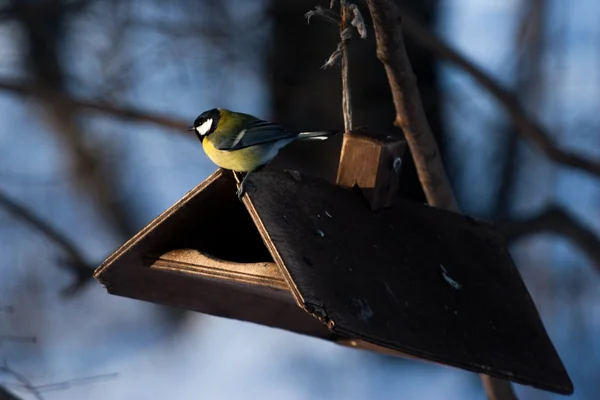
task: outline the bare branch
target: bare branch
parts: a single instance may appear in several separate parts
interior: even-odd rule
[[[0,206],[32,227],[51,241],[60,248],[67,254],[67,258],[60,265],[66,267],[70,272],[75,274],[75,282],[66,289],[64,293],[73,293],[91,279],[94,268],[85,259],[83,255],[72,242],[51,225],[27,208],[0,191]]]
[[[37,342],[37,338],[33,336],[10,335],[1,334],[0,335],[0,343],[4,341],[14,342],[27,343],[35,343]]]
[[[498,82],[444,43],[408,13],[403,12],[402,23],[403,30],[416,43],[426,48],[439,57],[458,66],[474,78],[478,83],[492,94],[506,110],[513,120],[520,134],[534,142],[537,147],[550,159],[560,164],[584,171],[600,178],[600,163],[583,158],[575,153],[559,148],[541,125],[527,114],[513,93],[502,87]]]
[[[34,396],[36,400],[43,400],[43,399],[40,393],[35,387],[30,380],[25,377],[24,375],[19,373],[10,367],[9,367],[7,362],[8,361],[4,360],[3,365],[0,366],[0,373],[4,373],[8,374],[18,381],[18,382]]]
[[[38,392],[42,392],[55,391],[66,390],[78,385],[84,385],[96,382],[102,380],[109,380],[115,379],[119,377],[119,373],[108,373],[106,374],[102,374],[90,376],[88,377],[76,378],[64,381],[35,386]]]
[[[0,385],[0,400],[22,400],[22,398],[18,397],[9,391],[4,387]]]
[[[396,112],[396,124],[403,129],[404,134],[409,145],[422,186],[429,203],[433,206],[459,212],[439,151],[425,115],[416,83],[416,79],[406,52],[401,27],[399,23],[400,17],[399,10],[393,0],[366,0],[373,20],[377,45],[377,56],[384,65],[392,93]],[[490,400],[511,400],[516,398],[511,385],[509,381],[497,379],[487,375],[480,375],[483,385]]]
[[[353,128],[352,104],[349,86],[348,47],[348,42],[352,36],[352,26],[356,29],[361,39],[365,39],[367,35],[366,29],[363,18],[358,7],[347,0],[340,0],[340,13],[339,15],[332,11],[323,8],[319,6],[305,14],[308,24],[313,16],[321,17],[328,22],[335,24],[339,24],[340,32],[340,41],[336,49],[322,67],[324,69],[335,65],[341,60],[342,92],[342,107],[345,132],[350,132]],[[335,1],[331,1],[330,8],[333,8]]]
[[[85,100],[75,99],[61,92],[62,101],[69,104],[74,107],[82,110],[103,113],[120,119],[131,120],[156,124],[168,128],[173,129],[185,134],[185,128],[189,125],[185,121],[154,113],[115,105],[106,103],[94,102]],[[8,80],[0,80],[0,89],[27,96],[40,96],[40,89],[31,84],[23,82],[12,82]]]
[[[583,251],[585,252],[596,268],[600,273],[600,240],[592,230],[582,224],[574,217],[558,206],[554,205],[531,217],[498,224],[508,241],[513,242],[525,237],[535,234],[545,232],[551,232],[563,235],[569,239]]]
[[[307,19],[307,23],[311,24],[310,23],[312,17],[317,16],[332,24],[338,26],[340,22],[340,16],[333,11],[324,8],[320,6],[316,6],[314,10],[311,10],[305,14],[305,18]]]
[[[351,36],[348,26],[349,15],[348,5],[346,0],[340,0],[341,15],[340,36],[341,64],[342,86],[342,102],[343,116],[345,132],[350,132],[353,128],[353,116],[351,94],[349,84],[349,66],[348,43]]]
[[[338,43],[338,45],[336,49],[330,56],[323,66],[320,68],[325,69],[331,67],[337,64],[340,60],[342,56],[342,43]]]
[[[407,55],[399,22],[399,10],[392,0],[368,0],[367,3],[372,16],[377,44],[377,56],[384,65],[390,85],[396,111],[396,117],[395,124],[402,128],[413,157],[420,181],[428,201],[431,205],[441,208],[453,210],[458,208],[448,180],[435,139],[432,134],[424,112],[414,74]]]

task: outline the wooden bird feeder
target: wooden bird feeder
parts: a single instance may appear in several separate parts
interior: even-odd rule
[[[414,202],[399,200],[391,207],[384,194],[397,188],[398,174],[393,172],[405,144],[396,138],[375,138],[363,133],[345,134],[337,186],[293,172],[280,172],[267,169],[249,176],[249,190],[241,203],[236,196],[236,181],[230,171],[218,170],[123,245],[96,270],[95,275],[109,293],[284,329],[353,347],[436,362],[564,394],[571,394],[574,387],[544,328],[536,308],[499,233],[490,224]],[[360,158],[372,160],[363,168],[357,167]],[[345,187],[356,183],[362,190]]]

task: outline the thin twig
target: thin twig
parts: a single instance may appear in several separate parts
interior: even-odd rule
[[[305,16],[309,24],[312,17],[317,16],[330,23],[334,25],[339,26],[340,22],[340,16],[333,11],[324,8],[320,6],[316,6],[314,10],[311,10],[306,13]]]
[[[412,40],[430,51],[436,56],[454,64],[462,69],[470,75],[495,98],[505,109],[512,119],[520,134],[529,139],[550,159],[557,163],[583,171],[600,178],[600,163],[592,160],[586,159],[575,153],[559,148],[553,141],[550,136],[540,124],[527,114],[513,93],[504,88],[494,79],[439,39],[407,12],[403,11],[402,22],[402,28]]]
[[[0,400],[22,400],[21,398],[17,396],[12,393],[5,387],[1,385],[0,386]]]
[[[0,334],[0,343],[4,341],[16,342],[25,343],[36,343],[37,340],[35,336],[30,336],[12,335],[8,335]]]
[[[72,293],[92,278],[94,268],[86,261],[84,256],[70,240],[42,218],[37,215],[26,207],[20,204],[0,190],[0,206],[32,227],[51,241],[66,253],[67,257],[61,264],[74,273],[76,277],[75,281],[70,287],[65,290],[65,293]]]
[[[70,389],[74,386],[79,385],[83,385],[95,382],[102,380],[115,379],[119,377],[119,373],[107,373],[109,374],[104,374],[72,379],[58,382],[34,386],[40,392],[57,391]]]
[[[459,212],[458,208],[435,141],[424,112],[414,74],[405,48],[400,23],[400,14],[398,8],[393,0],[366,0],[373,20],[376,37],[377,47],[377,56],[384,65],[392,93],[396,112],[396,124],[402,128],[410,148],[421,183],[429,204],[442,208]],[[489,399],[517,399],[509,381],[493,378],[487,375],[480,375],[484,387]]]
[[[30,380],[25,377],[24,375],[19,373],[10,367],[9,367],[7,362],[8,361],[4,360],[3,365],[0,366],[0,373],[5,373],[13,377],[38,400],[44,400],[40,393],[35,387]]]
[[[583,251],[584,251],[592,262],[596,269],[600,272],[600,240],[596,234],[563,209],[555,205],[549,207],[535,215],[530,217],[498,224],[505,236],[507,241],[513,242],[527,236],[543,232],[551,232],[563,235],[569,239]]]
[[[549,19],[545,17],[546,9],[546,0],[530,0],[522,3],[522,8],[518,23],[514,51],[516,62],[515,81],[512,85],[515,97],[533,112],[539,111],[542,102],[544,87],[544,69],[542,65],[545,52],[545,37],[544,33],[547,28],[545,22]],[[521,167],[518,162],[521,152],[521,138],[518,130],[510,120],[508,124],[502,122],[498,128],[504,132],[504,137],[498,147],[503,156],[499,163],[499,170],[498,185],[494,203],[491,209],[498,219],[506,219],[509,215],[509,211],[516,182]]]
[[[3,383],[3,385],[24,389],[30,392],[38,399],[42,400],[42,392],[67,390],[77,385],[84,385],[96,382],[101,380],[114,379],[118,378],[119,374],[117,373],[112,373],[102,374],[79,378],[41,385],[35,385],[28,379],[24,375],[17,372],[5,363],[3,366],[0,366],[0,372],[5,373],[13,377],[18,382],[14,383]]]
[[[362,16],[357,6],[346,0],[340,0],[340,16],[333,11],[325,9],[319,6],[305,14],[308,24],[313,16],[319,17],[330,23],[339,24],[340,32],[340,41],[336,49],[321,68],[326,68],[331,67],[341,61],[342,93],[342,108],[345,132],[350,132],[353,128],[352,104],[349,80],[349,66],[348,43],[352,35],[352,26],[356,29],[361,39],[365,39],[367,35],[365,24]],[[330,8],[334,7],[336,1],[330,1]]]
[[[120,119],[131,120],[156,124],[168,128],[172,129],[184,134],[185,129],[189,124],[184,121],[163,115],[158,114],[115,105],[107,103],[96,102],[73,98],[61,92],[62,99],[61,100],[79,109],[107,114]],[[13,82],[8,80],[0,79],[0,89],[27,96],[35,96],[39,95],[40,90],[33,85],[25,82]]]
[[[347,26],[348,18],[348,8],[346,0],[340,0],[340,13],[341,17],[340,32],[341,69],[342,83],[342,103],[344,126],[345,132],[350,132],[353,128],[353,124],[351,94],[349,84],[349,69],[348,46],[348,42],[351,36],[350,31]]]

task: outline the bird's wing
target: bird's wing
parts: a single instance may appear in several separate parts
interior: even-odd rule
[[[230,138],[222,139],[215,146],[217,149],[226,151],[239,150],[247,147],[269,143],[285,139],[291,139],[297,136],[297,133],[293,133],[286,130],[283,126],[262,120],[257,120],[250,125],[245,129],[241,131],[237,135]]]

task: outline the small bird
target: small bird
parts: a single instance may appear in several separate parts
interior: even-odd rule
[[[244,184],[249,175],[267,164],[275,157],[281,148],[296,140],[324,140],[340,131],[301,132],[292,132],[280,125],[265,121],[248,114],[236,112],[221,108],[215,108],[204,112],[197,117],[192,125],[188,127],[186,131],[193,131],[199,139],[207,156],[219,167],[237,172],[242,172],[246,173],[238,187],[237,194],[240,199],[244,193]]]

